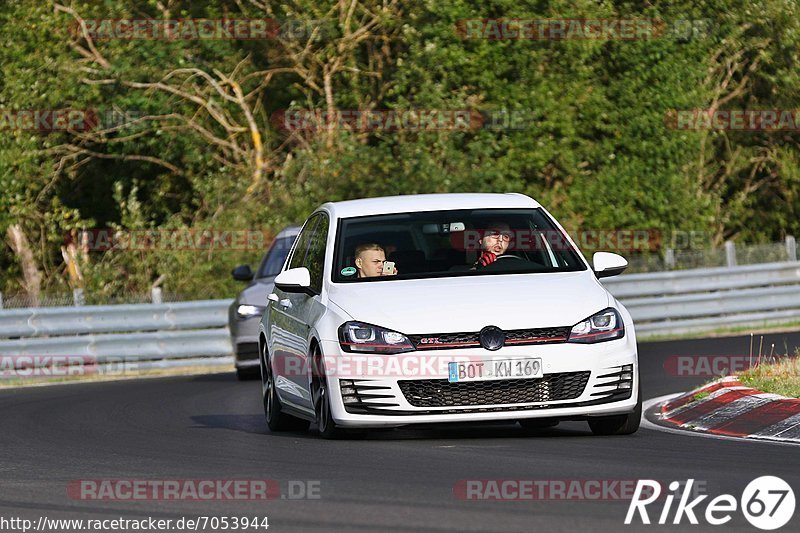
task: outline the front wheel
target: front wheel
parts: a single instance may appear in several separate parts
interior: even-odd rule
[[[641,389],[638,390],[638,400],[635,408],[633,412],[629,414],[590,418],[588,422],[590,428],[595,435],[627,435],[635,433],[639,429],[642,413],[642,402]]]
[[[338,426],[332,416],[330,393],[324,367],[324,363],[320,349],[315,346],[311,354],[314,370],[316,375],[314,381],[314,405],[319,433],[321,437],[328,439],[336,439],[344,437],[346,433],[345,430]]]
[[[262,394],[265,417],[267,424],[271,432],[288,431],[303,431],[307,430],[310,424],[307,420],[300,419],[287,414],[283,411],[281,403],[276,390],[274,377],[268,355],[265,347],[262,353],[260,363],[262,375]]]

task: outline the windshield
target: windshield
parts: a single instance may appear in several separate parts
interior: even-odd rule
[[[542,209],[475,209],[408,213],[348,218],[340,221],[337,237],[332,278],[334,282],[351,282],[438,277],[519,273],[548,273],[586,270],[586,266],[575,249]]]
[[[268,252],[263,259],[256,278],[259,279],[267,277],[273,277],[280,273],[286,258],[296,238],[296,234],[275,239],[272,244]]]

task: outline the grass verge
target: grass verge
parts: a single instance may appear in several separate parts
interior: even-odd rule
[[[800,349],[798,349],[794,357],[783,357],[772,363],[763,363],[738,374],[741,383],[764,392],[772,393],[794,398],[800,398]]]
[[[637,341],[643,343],[716,337],[740,336],[743,334],[753,334],[757,335],[761,334],[791,332],[800,330],[800,321],[788,321],[777,323],[766,323],[762,325],[749,325],[725,327],[713,329],[670,334],[637,334]]]

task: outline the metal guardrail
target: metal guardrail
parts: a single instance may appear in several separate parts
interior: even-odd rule
[[[144,304],[18,309],[0,311],[0,356],[90,356],[100,363],[122,357],[139,361],[176,360],[186,358],[231,356],[232,350],[227,323],[227,309],[233,300],[206,300],[164,304]],[[800,261],[732,267],[624,275],[602,280],[610,292],[620,299],[634,317],[638,338],[705,331],[739,326],[756,328],[790,322],[800,322]]]
[[[644,338],[660,335],[669,335],[708,331],[727,328],[750,327],[754,329],[800,321],[800,261],[752,265],[624,275],[603,280],[604,284],[629,310],[636,324],[637,337]]]
[[[151,360],[225,356],[232,354],[227,312],[232,300],[206,300],[164,304],[141,304],[19,309],[0,311],[0,356],[89,356],[100,363],[122,357],[135,360]]]
[[[227,326],[213,329],[132,333],[74,335],[45,338],[29,338],[0,341],[0,355],[39,356],[81,356],[90,357],[100,363],[117,360],[121,358],[137,360],[152,360],[206,356],[217,356],[230,355],[232,351],[229,332]]]
[[[760,288],[674,296],[645,298],[626,301],[624,304],[638,322],[658,320],[671,320],[723,315],[733,315],[746,312],[760,312],[766,309],[779,310],[800,308],[800,285],[796,286]]]
[[[652,273],[630,274],[603,279],[603,283],[618,299],[635,298],[644,296],[671,295],[780,285],[800,284],[800,261],[771,263],[732,267],[721,267]]]
[[[0,311],[0,337],[30,337],[78,334],[141,331],[156,331],[186,329],[201,329],[227,326],[227,307],[233,300],[204,300],[198,301],[163,304],[133,304],[72,307],[29,308]]]

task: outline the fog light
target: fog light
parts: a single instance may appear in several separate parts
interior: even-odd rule
[[[623,382],[618,385],[618,389],[631,389],[632,387],[632,383],[630,382]]]
[[[357,394],[355,388],[347,386],[348,387],[343,387],[342,386],[341,391],[343,395],[353,395]]]
[[[632,380],[632,373],[628,372],[622,374],[621,375],[620,379],[623,380]]]

